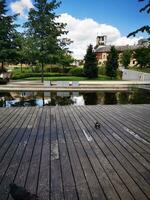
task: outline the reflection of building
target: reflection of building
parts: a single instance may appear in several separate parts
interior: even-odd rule
[[[100,65],[103,64],[105,64],[107,60],[107,57],[110,51],[111,47],[111,45],[107,45],[107,36],[97,36],[95,50],[98,62]],[[115,46],[115,47],[119,54],[119,59],[123,51],[128,50],[133,50],[133,51],[138,48],[143,47],[143,46],[146,47],[150,45],[150,41],[145,39],[140,39],[142,40],[139,40],[137,45],[134,45],[130,46],[132,45],[120,46]],[[131,59],[130,64],[130,66],[134,66],[136,64],[136,60],[135,59]]]

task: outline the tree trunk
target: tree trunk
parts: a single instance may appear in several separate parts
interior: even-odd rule
[[[41,81],[43,84],[44,80],[44,64],[42,60],[42,64],[41,77]]]
[[[1,70],[3,73],[4,69],[4,62],[2,60],[1,66]]]
[[[21,74],[23,72],[22,67],[22,61],[21,64]]]

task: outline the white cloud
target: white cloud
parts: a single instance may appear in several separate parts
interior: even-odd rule
[[[128,38],[124,36],[121,36],[121,34],[119,30],[117,28],[110,25],[105,24],[101,24],[97,22],[90,18],[82,19],[78,19],[72,16],[67,13],[63,13],[58,20],[61,22],[66,23],[67,23],[66,29],[69,31],[67,37],[74,41],[70,46],[70,50],[73,51],[73,54],[75,58],[81,59],[84,57],[88,45],[91,44],[94,46],[96,43],[96,36],[99,35],[107,35],[107,42],[108,44],[117,45],[125,45],[129,44],[130,45],[137,44],[137,40],[138,42],[139,38]]]
[[[11,4],[10,6],[13,12],[15,13],[19,13],[20,15],[21,16],[26,18],[27,16],[26,15],[26,11],[27,11],[31,8],[33,7],[32,1],[30,0],[18,0],[12,3]]]

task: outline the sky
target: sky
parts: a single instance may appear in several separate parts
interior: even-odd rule
[[[107,35],[107,43],[114,45],[132,45],[137,44],[138,40],[146,36],[146,34],[139,34],[135,37],[127,38],[126,36],[131,32],[144,25],[149,25],[150,17],[147,13],[139,13],[140,8],[144,6],[144,2],[138,2],[138,0],[62,0],[62,3],[59,8],[55,10],[56,14],[60,15],[58,20],[61,22],[67,23],[66,30],[70,31],[69,32],[67,37],[74,41],[70,46],[70,50],[73,52],[73,56],[77,59],[81,59],[84,57],[88,45],[92,43],[93,47],[96,43],[96,37],[99,35]],[[22,24],[27,18],[28,13],[29,9],[33,7],[34,3],[34,0],[6,0],[9,11],[13,14],[20,13],[20,17],[18,17],[18,23]]]

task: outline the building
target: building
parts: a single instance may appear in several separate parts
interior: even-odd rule
[[[106,63],[108,54],[109,54],[111,47],[111,45],[107,45],[107,36],[105,35],[103,36],[97,36],[96,40],[96,44],[95,49],[96,55],[99,65],[102,65]],[[132,45],[120,46],[115,46],[115,47],[119,54],[119,59],[120,57],[123,52],[124,51],[130,49],[128,50],[133,50],[133,51],[138,48],[145,46],[146,47],[150,45],[150,41],[145,39],[141,39],[139,40],[137,45],[134,45],[130,46]],[[131,59],[130,64],[130,66],[134,66],[136,64],[136,60],[135,59]],[[119,63],[120,65],[122,64],[120,63]]]

